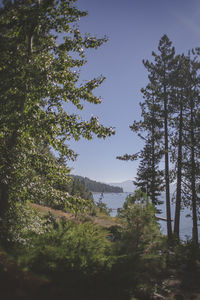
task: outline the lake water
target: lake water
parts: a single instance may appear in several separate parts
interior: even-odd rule
[[[126,198],[130,193],[104,193],[103,197],[102,202],[106,203],[108,207],[114,209],[111,214],[111,216],[115,216],[117,213],[117,208],[122,208],[124,202]],[[192,218],[190,217],[186,217],[187,215],[191,215],[191,213],[190,209],[185,208],[181,213],[180,228],[180,236],[182,240],[187,240],[187,238],[191,238],[192,234]],[[162,210],[162,213],[158,216],[165,217],[166,217],[166,210],[165,203],[159,206],[160,207],[158,208]],[[163,233],[166,234],[167,230],[166,229],[166,221],[159,221],[160,226]],[[94,193],[93,195],[95,202],[99,200],[101,194],[99,193]],[[174,215],[175,207],[173,203],[171,207],[172,220],[174,219]],[[160,198],[164,201],[165,197],[163,193]],[[199,233],[199,239],[200,237],[200,232]],[[199,231],[200,231],[200,227],[199,226]],[[172,225],[173,227],[173,223],[172,221]]]

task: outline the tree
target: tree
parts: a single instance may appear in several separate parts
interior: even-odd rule
[[[181,209],[183,205],[183,167],[184,145],[184,128],[185,112],[187,105],[187,97],[185,91],[187,84],[187,66],[187,61],[186,57],[182,54],[177,56],[175,60],[175,67],[172,76],[172,96],[170,100],[173,113],[170,122],[172,129],[170,140],[172,151],[171,159],[174,166],[174,171],[176,178],[176,187],[175,206],[174,229],[174,234],[177,239],[179,239],[180,227],[180,219]]]
[[[187,106],[185,110],[184,129],[184,159],[183,163],[184,171],[184,183],[186,198],[190,203],[192,210],[192,215],[193,223],[192,236],[193,242],[196,246],[198,243],[198,226],[197,222],[198,218],[198,206],[199,206],[197,194],[199,176],[200,172],[200,164],[199,160],[200,150],[199,152],[200,146],[199,136],[200,112],[199,85],[200,81],[199,74],[200,67],[200,63],[198,60],[198,52],[193,51],[193,57],[189,54],[185,63],[186,69],[186,83],[185,92],[187,99]]]
[[[148,198],[146,194],[140,190],[136,190],[134,194],[127,197],[124,203],[122,208],[119,213],[119,217],[124,221],[124,227],[122,233],[122,237],[120,242],[123,248],[123,253],[135,253],[140,252],[141,256],[145,253],[150,253],[158,251],[159,241],[161,234],[158,223],[155,217],[155,208],[153,204],[148,202]]]
[[[38,169],[43,170],[48,163],[44,155],[38,153],[39,146],[46,143],[56,151],[68,159],[75,159],[76,155],[65,142],[71,139],[79,140],[80,136],[90,140],[94,134],[101,139],[114,134],[113,128],[108,128],[99,124],[98,118],[93,117],[88,121],[81,120],[79,114],[70,114],[64,110],[64,104],[71,102],[79,111],[83,109],[83,101],[97,104],[101,103],[101,98],[93,95],[93,90],[104,81],[104,77],[95,78],[83,84],[79,83],[80,68],[86,63],[85,56],[85,50],[89,48],[97,48],[106,41],[106,37],[98,39],[89,35],[84,36],[80,33],[77,22],[81,17],[87,16],[87,12],[81,11],[74,6],[74,0],[4,0],[0,12],[0,95],[1,112],[0,117],[0,167],[1,171],[0,180],[0,216],[4,216],[9,207],[9,201],[21,199],[22,190],[31,189],[31,180],[27,181],[28,187],[22,184],[23,180],[27,175],[31,176],[32,170]],[[58,176],[65,181],[69,172],[66,168],[58,168]],[[34,179],[40,190],[40,178],[35,175]],[[57,190],[51,189],[51,177],[48,188],[55,195]]]
[[[170,182],[169,159],[169,150],[170,152],[169,143],[169,127],[170,107],[169,103],[171,96],[171,79],[172,73],[174,66],[174,60],[175,50],[173,46],[172,48],[172,43],[165,34],[160,40],[158,45],[159,55],[154,52],[152,54],[154,58],[154,63],[152,63],[147,60],[143,61],[144,65],[148,71],[149,75],[148,76],[150,82],[156,86],[156,96],[159,101],[162,105],[163,112],[161,115],[163,121],[164,133],[164,147],[165,169],[165,179],[166,201],[167,223],[167,228],[168,238],[171,239],[172,235],[171,217],[170,198]]]
[[[146,189],[147,196],[149,196],[151,200],[154,205],[158,205],[162,203],[158,198],[163,187],[162,180],[162,171],[159,170],[159,164],[162,157],[163,152],[162,147],[162,124],[160,116],[161,111],[161,107],[156,97],[156,93],[155,86],[149,83],[146,88],[141,90],[143,94],[144,102],[140,104],[142,111],[142,122],[134,122],[133,126],[130,126],[131,130],[138,132],[138,136],[142,138],[145,142],[144,147],[139,156],[141,160],[138,168],[136,180],[134,182],[135,185],[141,188]],[[145,131],[146,135],[142,135],[142,131]]]
[[[161,179],[162,172],[158,168],[161,159],[163,154],[165,159],[164,176],[166,196],[167,228],[168,238],[171,239],[172,235],[170,198],[170,181],[169,158],[170,147],[169,146],[169,120],[172,114],[171,104],[170,101],[171,97],[172,75],[174,67],[174,61],[175,51],[169,38],[165,35],[159,41],[158,49],[159,53],[151,52],[154,58],[154,62],[151,62],[143,60],[143,63],[148,72],[148,76],[149,82],[145,89],[141,89],[145,100],[141,105],[142,111],[142,120],[138,122],[135,121],[131,127],[133,131],[138,132],[138,135],[144,140],[145,144],[142,151],[133,155],[129,155],[127,154],[117,158],[125,160],[134,160],[139,157],[141,159],[136,180],[137,185],[141,187],[143,184],[154,203],[159,202],[156,198],[162,188]],[[146,132],[146,136],[140,133]]]
[[[196,51],[192,50],[192,54],[189,52],[188,56],[182,55],[177,57],[177,65],[173,77],[173,116],[171,124],[173,129],[173,137],[171,140],[173,148],[173,162],[175,162],[176,178],[176,205],[175,212],[174,233],[176,238],[179,238],[180,222],[180,214],[181,206],[183,206],[183,199],[186,206],[190,206],[192,210],[193,226],[193,241],[196,245],[198,242],[197,211],[198,209],[197,188],[199,164],[199,90],[199,75],[198,75],[200,66]]]
[[[160,160],[162,156],[162,147],[160,147],[162,136],[161,130],[162,126],[162,122],[160,120],[160,110],[161,108],[155,96],[154,85],[147,85],[146,89],[141,90],[143,94],[144,102],[140,103],[141,111],[141,116],[142,118],[139,122],[135,121],[130,127],[132,131],[137,133],[139,137],[143,140],[145,144],[142,150],[138,153],[134,155],[126,155],[116,158],[123,160],[131,160],[140,159],[140,163],[137,171],[137,175],[133,183],[139,188],[143,189],[151,200],[154,205],[156,206],[162,203],[158,198],[163,187],[162,182],[162,173],[158,168]]]
[[[173,102],[173,110],[174,114],[173,119],[173,126],[174,132],[172,140],[172,147],[174,144],[174,148],[172,152],[172,158],[175,163],[176,173],[176,203],[175,210],[174,227],[174,231],[175,237],[179,239],[180,223],[180,219],[182,196],[182,171],[183,141],[183,124],[184,98],[184,93],[183,89],[184,83],[184,70],[183,68],[184,64],[182,63],[183,58],[179,57],[178,62],[177,71],[174,78],[173,84],[175,89],[173,95],[174,93]]]

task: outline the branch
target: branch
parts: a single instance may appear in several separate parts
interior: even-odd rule
[[[120,160],[128,161],[129,160],[133,161],[137,160],[140,152],[138,152],[138,153],[130,155],[128,154],[123,155],[125,156],[117,156],[116,158]]]

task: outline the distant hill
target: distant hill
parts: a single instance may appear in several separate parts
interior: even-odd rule
[[[95,181],[90,179],[86,177],[84,177],[77,175],[71,175],[72,177],[77,179],[84,183],[85,186],[88,191],[93,192],[102,193],[100,192],[107,193],[123,193],[123,188],[119,186],[115,185],[116,186],[112,186],[109,184],[107,184]]]
[[[109,183],[109,185],[113,186],[117,186],[123,188],[123,191],[126,192],[130,193],[134,192],[135,188],[135,185],[134,185],[132,180],[128,180],[120,183]]]

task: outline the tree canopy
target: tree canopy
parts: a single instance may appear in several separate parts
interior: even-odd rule
[[[0,156],[1,160],[0,167],[0,210],[1,216],[8,208],[10,200],[20,200],[35,187],[38,193],[46,192],[57,197],[58,193],[55,188],[54,182],[58,180],[66,181],[69,172],[65,166],[52,165],[52,161],[41,149],[46,145],[67,159],[76,159],[76,154],[67,143],[72,139],[78,140],[82,137],[90,140],[95,135],[100,138],[105,138],[114,134],[113,128],[104,126],[100,124],[97,117],[92,116],[90,120],[83,120],[78,112],[70,114],[67,110],[67,103],[72,103],[79,112],[84,108],[84,102],[89,102],[95,104],[100,104],[102,100],[93,94],[93,90],[101,84],[105,78],[101,76],[83,83],[79,81],[81,68],[86,62],[85,51],[90,48],[96,49],[107,41],[107,37],[97,38],[88,34],[82,35],[77,24],[81,17],[87,16],[87,12],[79,10],[75,5],[75,0],[24,0],[12,1],[4,0],[0,10],[0,98]],[[45,192],[42,183],[45,177]]]

